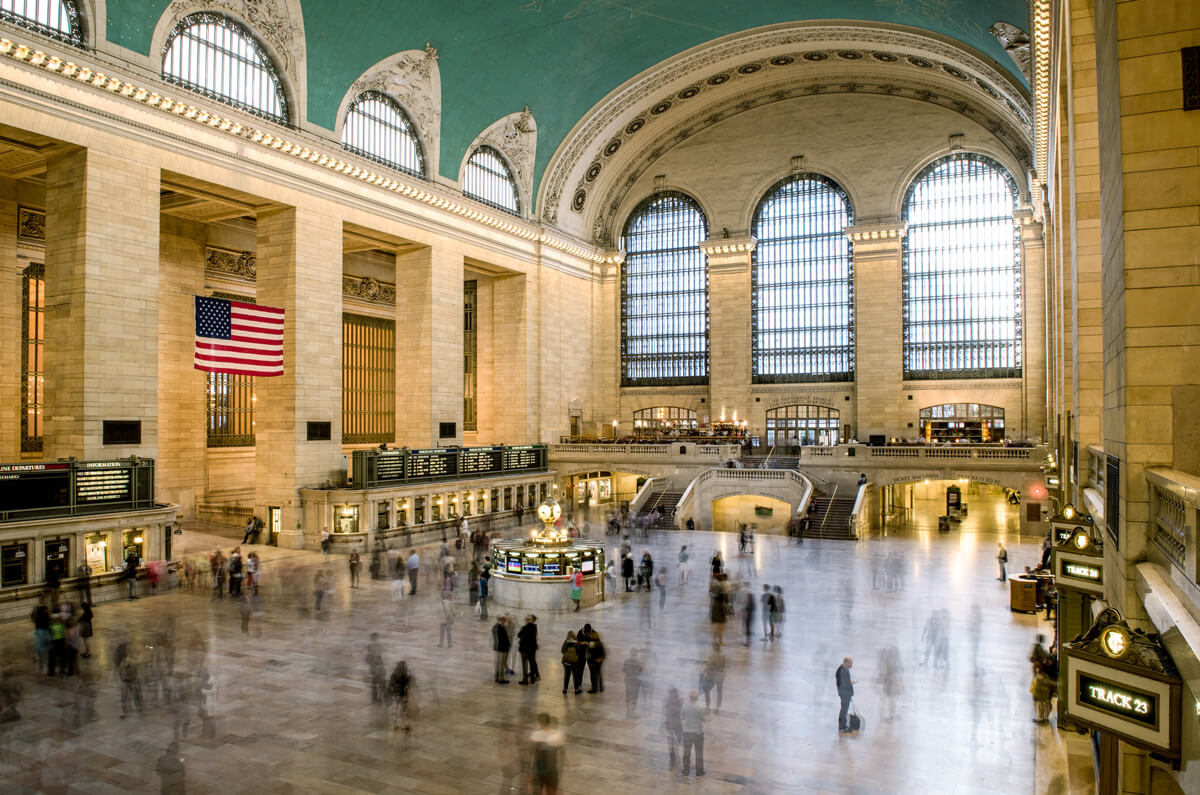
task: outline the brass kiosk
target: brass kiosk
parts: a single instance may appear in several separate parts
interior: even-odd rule
[[[601,543],[570,538],[565,529],[554,527],[561,514],[561,507],[552,499],[547,499],[538,506],[537,513],[544,527],[531,531],[529,539],[506,539],[494,543],[495,568],[490,587],[491,594],[498,605],[534,609],[569,609],[574,607],[571,597],[571,576],[576,570],[583,574],[582,606],[588,606],[604,600],[604,548]]]
[[[1050,563],[1058,596],[1056,623],[1057,649],[1059,660],[1063,660],[1067,642],[1083,633],[1092,623],[1092,602],[1104,596],[1104,560],[1102,539],[1096,535],[1092,518],[1069,504],[1050,520],[1052,536],[1055,541]],[[1058,705],[1059,726],[1070,728],[1074,726],[1065,708],[1064,701],[1060,698]],[[1060,665],[1058,686],[1060,694],[1066,692],[1068,683],[1065,666]]]

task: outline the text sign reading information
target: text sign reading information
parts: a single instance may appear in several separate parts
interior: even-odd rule
[[[1153,729],[1158,727],[1158,696],[1111,682],[1099,679],[1084,673],[1080,672],[1078,699],[1081,704],[1146,726]]]

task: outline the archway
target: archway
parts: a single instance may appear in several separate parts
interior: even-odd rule
[[[712,530],[717,531],[735,532],[740,522],[748,525],[757,533],[767,533],[785,535],[792,508],[789,503],[775,498],[752,494],[742,494],[719,498],[712,501]]]

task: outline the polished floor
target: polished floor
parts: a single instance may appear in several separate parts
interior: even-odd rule
[[[391,582],[368,579],[351,589],[345,559],[263,548],[265,583],[244,635],[239,603],[185,590],[98,607],[92,657],[81,661],[84,677],[53,679],[32,674],[29,622],[0,625],[1,658],[24,684],[19,720],[0,724],[0,789],[9,793],[167,791],[182,774],[189,792],[353,792],[488,793],[523,792],[524,746],[538,711],[558,718],[567,736],[562,792],[915,793],[1050,793],[1087,791],[1076,740],[1032,722],[1027,657],[1039,619],[1008,611],[1007,586],[996,581],[995,544],[1004,539],[1015,571],[1039,555],[1037,540],[980,526],[940,536],[915,521],[886,538],[855,542],[809,541],[798,547],[778,537],[760,538],[752,555],[737,556],[733,536],[678,532],[635,544],[671,567],[671,581],[663,609],[657,593],[619,593],[615,600],[577,614],[540,614],[542,682],[532,687],[493,684],[489,627],[473,615],[461,590],[452,648],[438,648],[440,609],[434,578],[425,571],[417,597],[395,602]],[[758,593],[763,583],[783,586],[788,611],[782,639],[764,642],[757,621],[748,647],[737,616],[727,629],[724,648],[728,667],[723,706],[705,722],[705,779],[683,778],[670,770],[661,708],[669,688],[694,689],[712,639],[706,599],[708,557],[719,547],[732,574]],[[365,654],[372,631],[380,632],[387,669],[403,657],[415,673],[413,730],[394,730],[385,710],[371,704]],[[603,634],[608,650],[604,694],[561,694],[558,648],[566,632],[589,622]],[[863,732],[839,736],[833,671],[844,656],[852,656]],[[143,706],[122,716],[121,683],[111,664],[118,645],[139,649]],[[633,649],[647,650],[636,717],[627,714],[624,663]],[[897,659],[895,716],[890,720],[880,664],[891,646]],[[336,583],[328,608],[316,614],[311,597],[313,575],[325,568]],[[944,609],[946,645],[927,648],[925,632],[931,616]],[[694,549],[692,582],[679,585],[676,561],[681,542]],[[235,542],[194,533],[183,536],[185,554]],[[193,685],[209,675],[213,690],[196,696]],[[199,718],[200,699],[206,699],[214,719]]]

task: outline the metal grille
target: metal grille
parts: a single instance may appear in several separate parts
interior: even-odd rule
[[[622,386],[707,383],[709,368],[708,327],[708,276],[705,258],[698,245],[707,237],[707,220],[696,201],[683,193],[665,192],[643,201],[631,215],[622,237],[626,256],[621,275],[621,336]]]
[[[818,175],[797,175],[783,180],[765,195],[756,211],[752,232],[758,241],[752,265],[752,374],[754,383],[853,380],[854,365],[853,269],[851,244],[843,230],[854,222],[847,194],[833,181]]]
[[[342,132],[342,143],[346,149],[383,164],[416,176],[424,176],[424,159],[413,124],[398,104],[389,97],[378,92],[370,91],[359,95],[349,108]]]
[[[288,119],[287,102],[280,80],[267,55],[246,29],[228,17],[210,13],[196,13],[181,19],[168,39],[163,51],[162,75],[165,80],[255,115],[286,125]]]
[[[519,200],[515,180],[509,168],[496,150],[486,146],[481,146],[472,154],[463,171],[462,191],[464,195],[515,215],[519,215]]]
[[[83,34],[78,11],[74,3],[69,0],[0,0],[0,20],[77,46],[84,46]]]
[[[921,171],[909,189],[902,212],[908,227],[903,249],[903,343],[904,377],[910,379],[1021,377],[1021,276],[1018,228],[1013,217],[1017,196],[1015,180],[997,162],[975,154],[956,154],[938,160]]]
[[[43,452],[44,372],[44,356],[45,276],[44,265],[37,263],[24,268],[22,283],[22,389],[21,452]]]
[[[206,426],[208,447],[239,447],[255,445],[255,423],[254,410],[256,399],[254,377],[239,374],[207,372],[206,377]]]
[[[464,431],[478,431],[477,402],[478,375],[477,368],[477,307],[478,285],[477,280],[466,280],[464,284],[464,335],[463,339],[464,355],[464,412],[463,427]]]
[[[393,442],[395,435],[395,363],[395,320],[389,319],[343,314],[343,427],[342,442],[348,444]]]
[[[767,446],[835,445],[839,442],[840,415],[838,410],[823,406],[802,404],[797,404],[770,409],[766,413]]]

